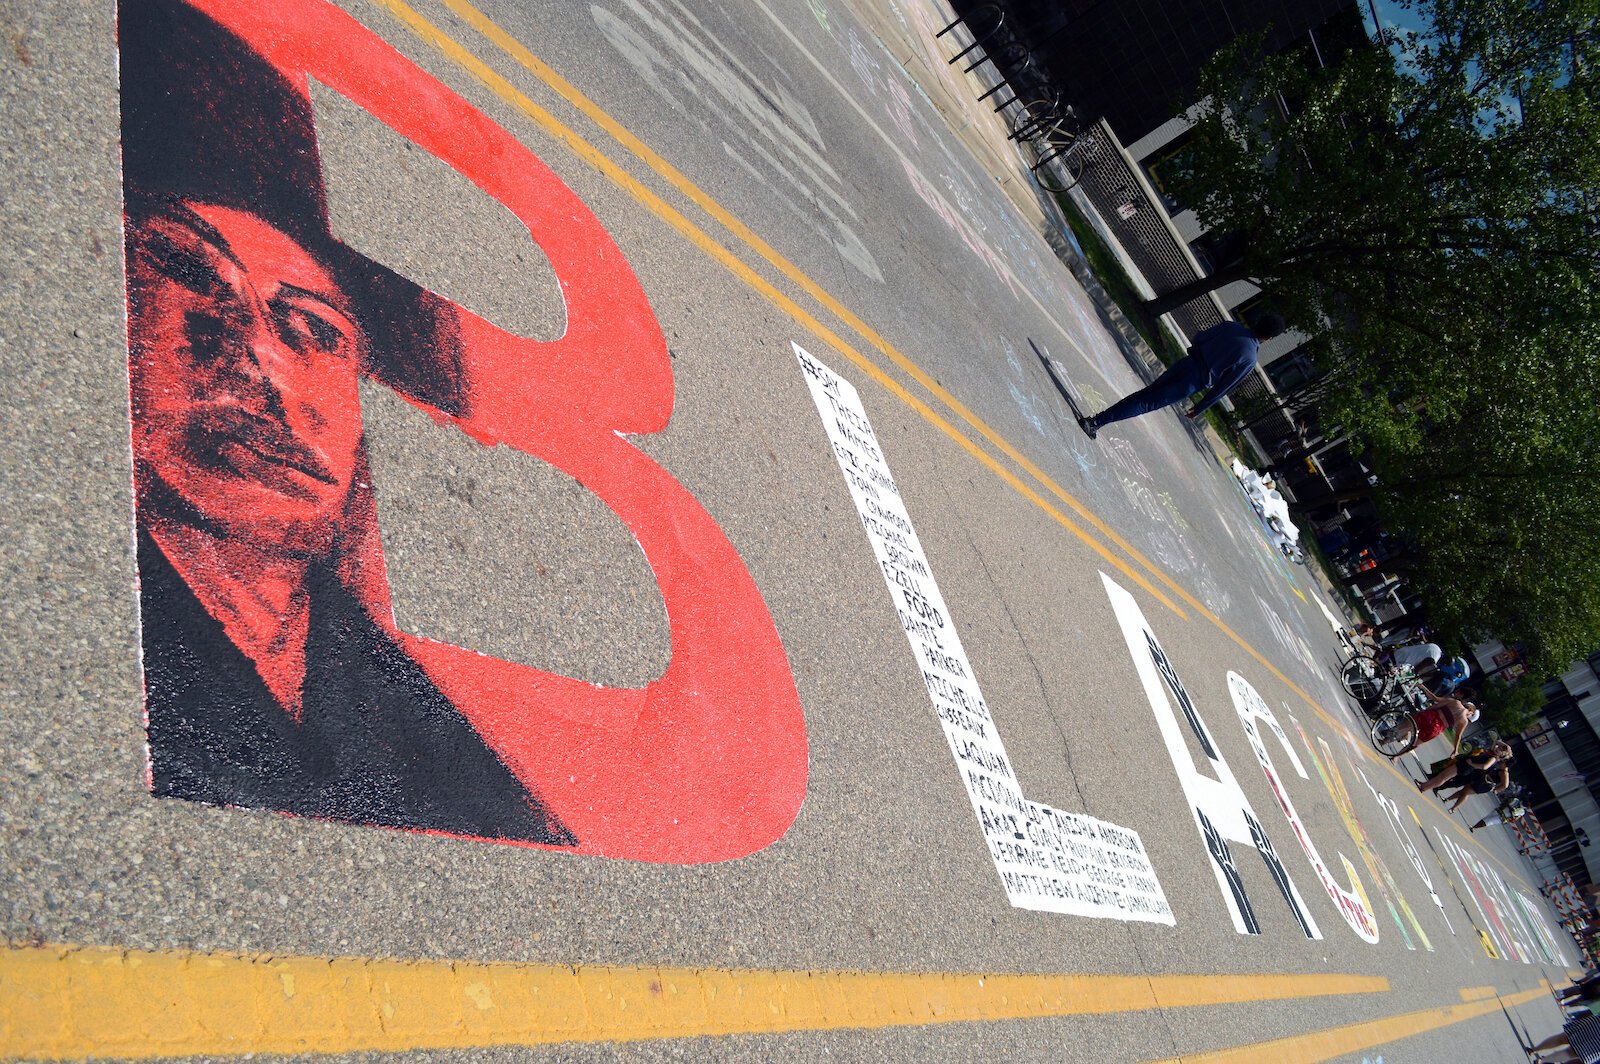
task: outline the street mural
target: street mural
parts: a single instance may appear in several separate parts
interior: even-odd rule
[[[1262,929],[1236,864],[1228,841],[1251,844],[1264,861],[1288,909],[1306,938],[1322,939],[1321,931],[1186,689],[1133,596],[1102,572],[1101,578],[1167,752],[1212,865],[1217,885],[1237,933],[1259,935]],[[1205,776],[1195,765],[1168,699],[1176,700],[1188,726],[1209,762],[1213,776]]]
[[[1409,949],[1415,949],[1414,937],[1429,952],[1433,947],[1414,911],[1400,889],[1397,880],[1379,854],[1356,811],[1351,795],[1335,762],[1332,750],[1326,740],[1318,735],[1315,750],[1298,721],[1293,721],[1308,754],[1329,793],[1350,837],[1362,859],[1390,916]],[[1347,758],[1347,763],[1353,771],[1359,772],[1359,768]]]
[[[1379,930],[1367,895],[1352,863],[1341,853],[1337,856],[1351,885],[1348,890],[1341,886],[1311,839],[1273,763],[1258,724],[1264,724],[1275,737],[1297,775],[1303,779],[1310,779],[1279,723],[1255,688],[1239,674],[1230,671],[1227,675],[1229,692],[1241,725],[1276,800],[1320,883],[1343,920],[1358,937],[1369,944],[1379,942]]]
[[[678,482],[623,438],[664,429],[673,407],[673,383],[666,345],[637,278],[596,217],[528,148],[326,0],[125,0],[119,5],[131,417],[150,786],[156,796],[653,861],[702,862],[743,856],[779,838],[796,817],[807,782],[807,743],[795,684],[773,622],[745,566],[714,520]],[[607,504],[635,536],[658,582],[671,630],[672,656],[663,674],[642,688],[602,687],[405,633],[394,622],[357,396],[361,378],[386,386],[453,431],[551,463]],[[550,261],[566,304],[567,333],[546,343],[515,336],[352,251],[331,233],[307,79],[328,87],[470,179],[519,219]]]
[[[1361,766],[1354,765],[1355,770],[1383,812],[1413,869],[1441,914],[1441,918],[1451,935],[1455,935],[1454,927],[1450,922],[1442,899],[1434,887],[1433,882],[1419,854],[1405,830],[1400,816],[1398,803],[1377,789],[1368,778]],[[1302,730],[1302,740],[1306,742],[1309,750],[1309,742]]]
[[[1090,816],[1056,809],[1026,798],[904,503],[859,396],[853,386],[797,344],[792,345],[883,577],[968,795],[983,838],[1008,897],[1014,907],[1092,917],[1175,925],[1175,918],[1138,832]]]
[[[1509,909],[1504,897],[1503,883],[1499,883],[1498,873],[1447,837],[1441,829],[1435,827],[1434,832],[1445,854],[1450,858],[1458,878],[1466,887],[1484,921],[1483,929],[1492,943],[1492,956],[1509,958],[1527,963],[1533,962],[1527,947],[1518,939],[1516,932],[1516,914]],[[1498,894],[1495,889],[1497,883],[1501,889]]]
[[[673,377],[665,342],[639,282],[598,218],[524,145],[326,0],[124,0],[119,4],[131,432],[150,790],[159,797],[640,860],[687,863],[743,857],[784,835],[806,795],[807,741],[795,684],[772,618],[734,546],[690,493],[625,438],[664,430],[673,409]],[[663,674],[641,688],[603,687],[403,632],[393,618],[358,392],[363,379],[388,388],[450,431],[551,464],[604,502],[635,536],[659,585],[671,632],[672,656]],[[797,346],[795,351],[1009,901],[1020,908],[1171,925],[1176,921],[1137,831],[1025,797],[859,397],[849,383]],[[351,250],[331,231],[309,86],[313,79],[447,164],[512,212],[547,256],[566,304],[566,334],[548,342],[516,336]],[[1100,574],[1236,931],[1261,933],[1229,842],[1254,847],[1304,937],[1322,933],[1132,594]],[[1378,940],[1374,911],[1348,859],[1342,888],[1316,851],[1268,754],[1264,723],[1303,780],[1309,777],[1263,699],[1241,675],[1227,674],[1237,714],[1274,796],[1336,910],[1360,939]],[[1439,832],[1441,849],[1475,901],[1498,956],[1561,955],[1532,903]],[[1405,941],[1428,939],[1362,829],[1325,743],[1320,758],[1305,742]],[[1397,814],[1355,765],[1442,915],[1445,908]],[[1178,712],[1210,765],[1204,773],[1189,753]],[[1305,643],[1274,624],[1288,650]]]

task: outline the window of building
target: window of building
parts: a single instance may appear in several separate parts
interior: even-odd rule
[[[1321,375],[1321,371],[1303,348],[1298,348],[1265,365],[1264,369],[1276,390],[1280,392],[1290,392]]]
[[[1185,132],[1143,161],[1143,167],[1152,186],[1161,197],[1170,216],[1186,208],[1172,192],[1171,183],[1174,175],[1185,166],[1185,155],[1191,139],[1191,133]]]

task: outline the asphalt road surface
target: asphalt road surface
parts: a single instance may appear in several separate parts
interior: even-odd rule
[[[1051,250],[1050,227],[973,82],[946,65],[945,8],[926,0],[378,0],[127,4],[120,60],[111,2],[3,4],[1,357],[7,381],[0,798],[0,1056],[46,1059],[325,1054],[448,1060],[1507,1061],[1560,1023],[1549,993],[1580,959],[1504,829],[1468,834],[1486,798],[1449,817],[1369,748],[1336,676],[1341,653],[1327,592],[1276,554],[1209,437],[1168,411],[1083,437],[1045,369],[1046,358],[1092,408],[1139,385],[1138,361]]]

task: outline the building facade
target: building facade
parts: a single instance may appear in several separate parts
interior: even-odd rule
[[[1587,839],[1600,840],[1600,696],[1600,654],[1599,650],[1542,684],[1544,703],[1536,723],[1512,741],[1517,757],[1517,779],[1529,789],[1525,802],[1552,841],[1547,858],[1580,885],[1600,882],[1600,846],[1588,846]],[[1524,675],[1518,652],[1497,641],[1473,648],[1480,675],[1524,683],[1538,682],[1534,676]]]
[[[1039,61],[1081,110],[1106,120],[1122,142],[1132,144],[1194,100],[1200,67],[1216,52],[1242,35],[1265,32],[1268,51],[1281,51],[1355,7],[1353,0],[1007,0],[1002,4]]]

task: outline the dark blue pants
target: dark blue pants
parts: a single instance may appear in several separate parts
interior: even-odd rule
[[[1207,387],[1209,372],[1192,354],[1184,357],[1167,369],[1151,384],[1123,398],[1094,418],[1095,422],[1101,426],[1142,415],[1154,410],[1178,403]]]

